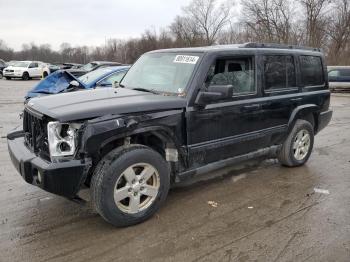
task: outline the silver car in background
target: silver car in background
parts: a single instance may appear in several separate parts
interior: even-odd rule
[[[327,68],[328,74],[329,86],[331,90],[343,91],[347,90],[350,91],[350,66],[328,66]]]

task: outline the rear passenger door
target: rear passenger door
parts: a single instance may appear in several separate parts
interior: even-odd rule
[[[39,71],[41,71],[39,67],[39,64],[37,62],[33,62],[29,65],[28,69],[30,77],[36,77],[41,76],[41,72]]]
[[[267,53],[269,54],[262,54],[260,57],[263,79],[262,81],[264,102],[262,104],[262,128],[274,130],[274,132],[270,132],[269,139],[269,144],[271,145],[279,143],[283,137],[284,133],[287,129],[287,125],[292,112],[302,102],[302,98],[299,93],[299,88],[297,84],[297,56],[290,54]]]

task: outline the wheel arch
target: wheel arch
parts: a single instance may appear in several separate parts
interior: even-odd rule
[[[313,126],[314,132],[316,133],[318,129],[318,122],[319,108],[317,105],[313,104],[305,104],[307,105],[302,105],[295,108],[292,113],[289,119],[288,124],[288,134],[293,128],[295,124],[298,119],[302,119],[307,121],[310,122]]]
[[[87,154],[92,157],[93,165],[94,166],[107,154],[111,151],[119,147],[130,144],[130,145],[137,144],[146,146],[156,151],[169,163],[171,170],[171,175],[174,179],[176,171],[179,169],[179,166],[184,166],[186,160],[185,153],[174,133],[170,128],[162,126],[147,126],[124,132],[109,137],[102,140],[95,141],[87,147],[85,149]],[[86,180],[89,185],[91,177],[94,169],[92,169]]]

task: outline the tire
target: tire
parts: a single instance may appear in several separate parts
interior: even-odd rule
[[[4,78],[3,77],[3,74],[0,70],[0,79]]]
[[[300,166],[306,163],[310,156],[313,148],[314,140],[314,129],[311,123],[305,120],[300,120],[299,118],[296,122],[292,130],[283,144],[277,155],[278,159],[281,164],[285,166],[292,167]]]
[[[6,77],[5,76],[6,80],[11,80],[11,77]]]
[[[91,197],[96,210],[106,221],[117,227],[123,227],[138,224],[148,219],[161,207],[167,196],[170,185],[170,176],[169,165],[159,153],[146,146],[140,145],[131,145],[118,148],[107,154],[98,164],[93,174],[91,182]],[[144,170],[150,170],[148,177],[145,182],[140,180]],[[141,199],[139,205],[132,203],[138,203],[137,199]],[[142,165],[147,165],[144,169]],[[150,182],[154,184],[150,187]]]
[[[30,80],[30,76],[29,76],[28,72],[24,72],[22,76],[22,79],[28,81],[26,80]]]
[[[43,78],[45,78],[49,75],[48,74],[45,70],[43,73]]]

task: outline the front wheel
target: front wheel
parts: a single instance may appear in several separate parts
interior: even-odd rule
[[[22,76],[22,79],[25,80],[30,80],[30,77],[28,72],[24,72]]]
[[[0,79],[4,78],[3,77],[3,74],[0,70]]]
[[[98,213],[108,222],[116,226],[130,226],[144,221],[152,216],[160,207],[167,195],[170,185],[170,174],[168,164],[160,154],[150,148],[140,145],[132,145],[115,149],[106,155],[98,164],[92,178],[91,185],[91,193],[93,202]]]
[[[313,148],[314,140],[314,130],[312,125],[307,121],[298,119],[296,122],[292,130],[283,144],[282,147],[278,153],[278,158],[281,164],[287,166],[291,167],[300,166],[307,162],[311,154]]]

